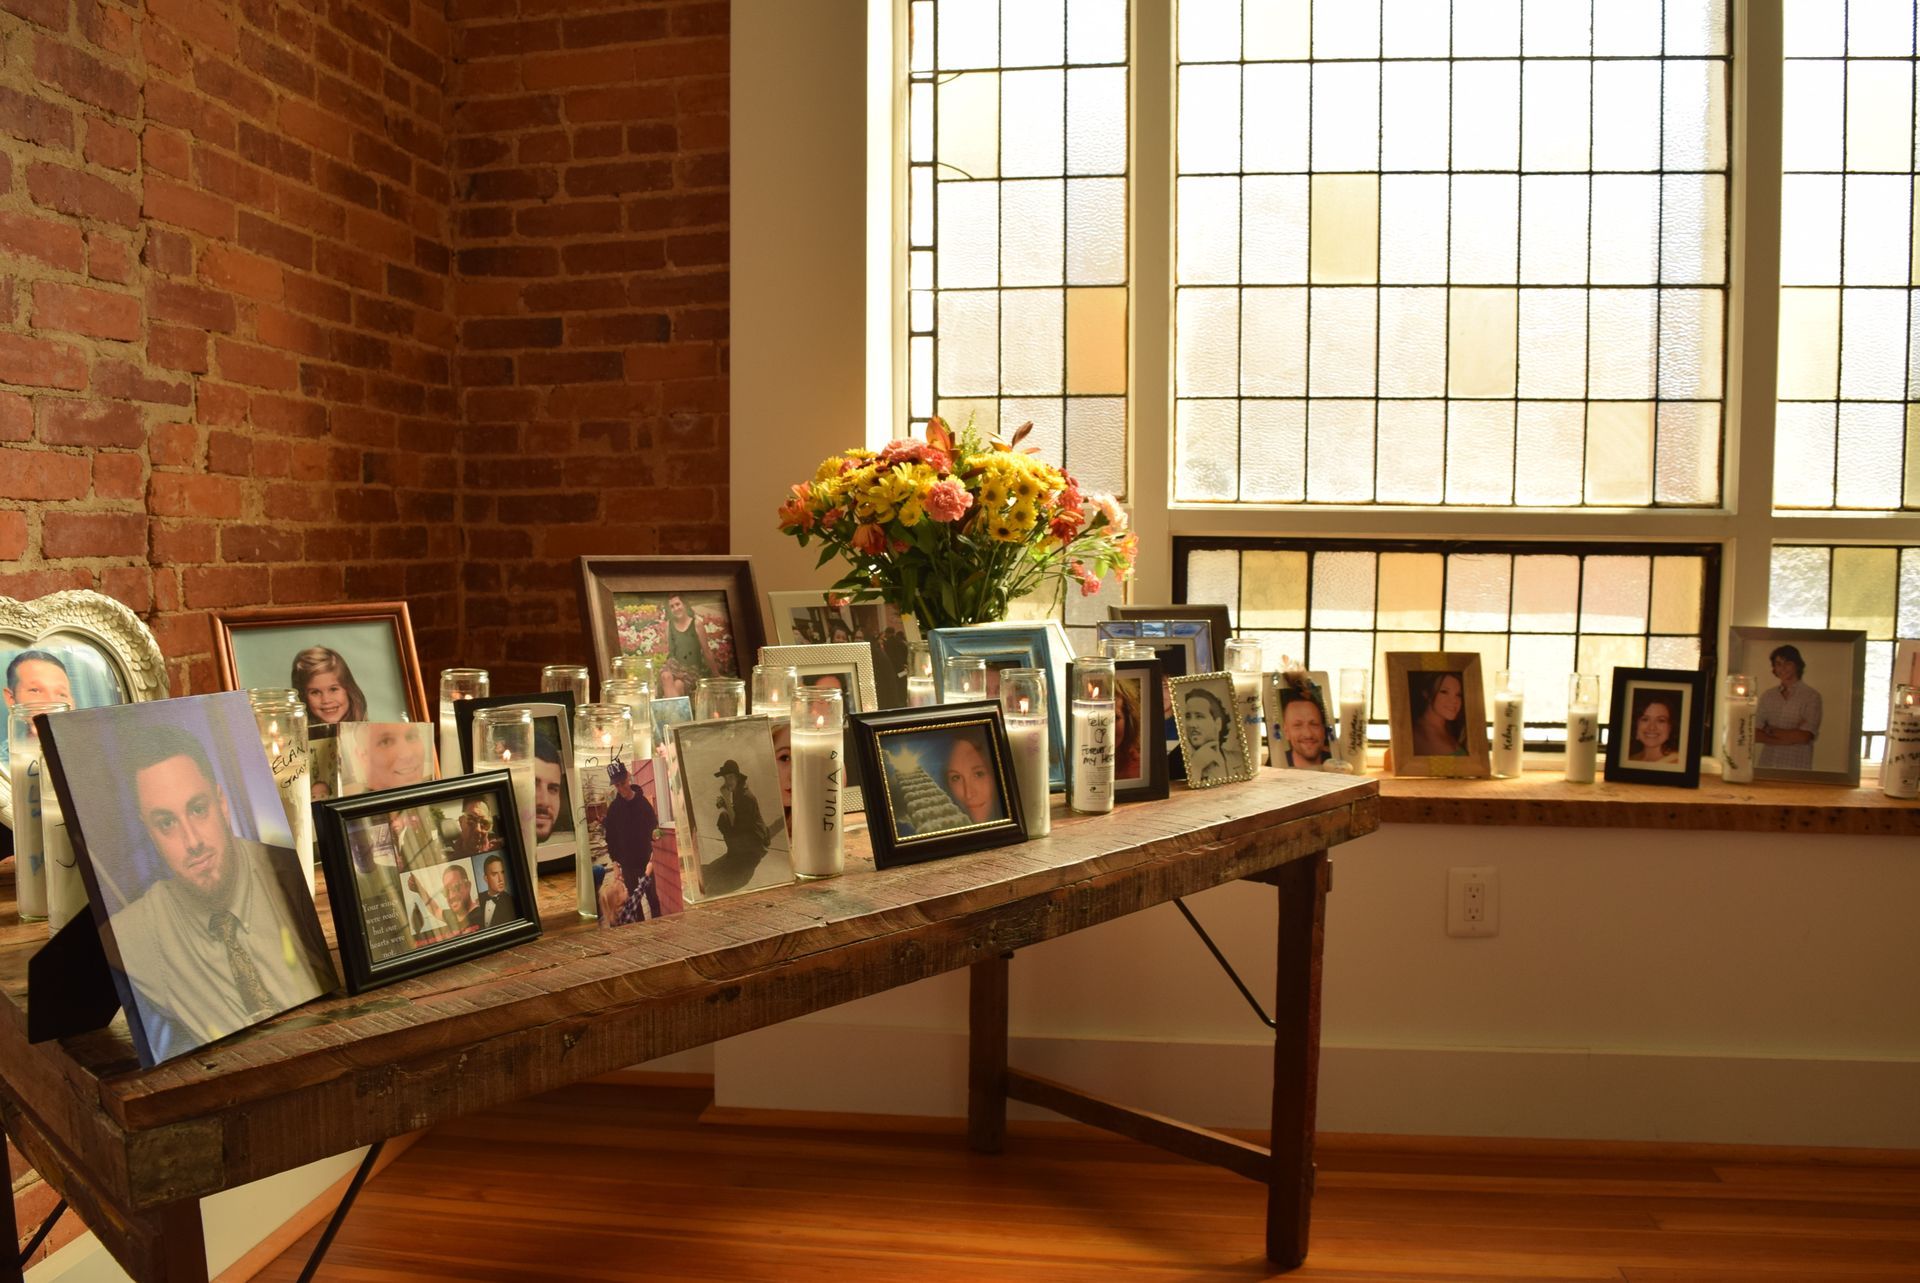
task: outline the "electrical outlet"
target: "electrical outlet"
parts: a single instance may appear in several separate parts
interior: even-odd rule
[[[1447,905],[1447,935],[1455,937],[1490,937],[1499,934],[1499,885],[1497,868],[1490,866],[1475,867],[1454,867],[1449,870]]]

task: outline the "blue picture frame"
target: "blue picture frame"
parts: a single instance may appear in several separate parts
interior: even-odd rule
[[[1063,624],[1056,620],[1003,621],[933,629],[928,635],[937,688],[943,688],[946,659],[957,656],[980,657],[988,663],[990,677],[997,668],[1028,667],[1043,669],[1048,675],[1049,777],[1051,790],[1064,790],[1066,775],[1066,714],[1063,700],[1072,648]]]

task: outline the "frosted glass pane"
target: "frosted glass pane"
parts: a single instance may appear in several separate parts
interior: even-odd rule
[[[1382,177],[1381,280],[1388,283],[1443,283],[1447,278],[1448,178],[1443,175],[1390,175]]]
[[[1670,61],[1665,62],[1663,115],[1664,165],[1667,169],[1722,169],[1727,165],[1725,63],[1717,62]]]
[[[1308,206],[1309,178],[1304,176],[1252,177],[1243,180],[1242,217],[1246,228],[1241,249],[1241,273],[1245,283],[1296,284],[1306,281],[1308,266]]]
[[[1527,284],[1581,284],[1587,280],[1589,181],[1585,175],[1571,176],[1528,176],[1522,180],[1522,225],[1520,281]]]
[[[1669,57],[1678,56],[1719,54],[1727,52],[1727,0],[1665,0],[1666,53]]]
[[[1378,168],[1379,138],[1379,63],[1317,63],[1312,77],[1312,166],[1317,171],[1370,171]],[[1363,6],[1320,6],[1318,11],[1357,9]]]
[[[1590,350],[1589,395],[1595,397],[1647,397],[1653,393],[1656,294],[1651,290],[1603,290],[1593,292],[1590,299]]]
[[[1517,61],[1454,63],[1454,90],[1452,122],[1453,166],[1456,170],[1513,170],[1518,162],[1519,122],[1519,78]]]
[[[1230,401],[1181,401],[1177,403],[1176,428],[1175,498],[1182,501],[1228,500],[1236,498],[1235,467],[1238,456],[1238,420],[1236,404]]]
[[[1768,622],[1770,626],[1786,627],[1826,628],[1828,617],[1830,551],[1824,547],[1780,546],[1773,549],[1771,561]]]
[[[1057,285],[1062,283],[1064,227],[1064,184],[1058,179],[1009,182],[1002,184],[1002,283],[1009,286],[1036,285]]]
[[[1583,62],[1529,62],[1524,70],[1523,169],[1530,171],[1583,171],[1589,168],[1590,146],[1590,64]],[[1530,8],[1555,8],[1536,4]]]
[[[1246,502],[1300,502],[1305,498],[1306,410],[1304,401],[1247,401],[1242,406],[1241,499]]]
[[[918,164],[934,160],[934,86],[926,83],[916,83],[909,86],[909,135],[908,160]]]
[[[1854,62],[1848,65],[1846,80],[1846,166],[1849,171],[1911,172],[1913,109],[1913,65],[1909,62]]]
[[[1836,479],[1836,506],[1847,508],[1890,509],[1900,507],[1902,496],[1902,457],[1904,453],[1906,409],[1903,405],[1841,403],[1839,410],[1839,463]]]
[[[1453,30],[1454,52],[1457,57],[1508,57],[1519,54],[1521,0],[1453,0]]]
[[[1914,12],[1911,0],[1849,0],[1846,13],[1847,52],[1856,57],[1888,56],[1907,57],[1914,51]]]
[[[1125,68],[1074,69],[1068,73],[1066,171],[1071,174],[1119,174],[1125,172],[1127,159],[1127,73]]]
[[[1698,633],[1700,627],[1703,562],[1698,556],[1655,557],[1653,568],[1650,631],[1658,633]]]
[[[1303,59],[1311,54],[1311,0],[1248,0],[1242,6],[1244,58],[1252,60]]]
[[[938,86],[938,160],[961,177],[992,178],[998,173],[999,123],[999,75],[990,72],[958,75]]]
[[[1448,359],[1448,391],[1454,397],[1511,397],[1515,391],[1516,361],[1517,291],[1509,289],[1456,289],[1451,292]]]
[[[1066,290],[1066,392],[1078,395],[1124,395],[1127,391],[1127,297],[1125,288],[1079,288]]]
[[[1365,58],[1377,56],[1380,42],[1379,10],[1373,4],[1312,4],[1312,53],[1315,58]]]
[[[1239,180],[1234,178],[1209,177],[1178,179],[1177,280],[1182,285],[1234,282],[1237,278],[1240,228],[1239,221]]]
[[[1242,294],[1241,365],[1241,394],[1248,396],[1302,396],[1306,389],[1306,290],[1298,288],[1278,289],[1249,289]]]
[[[1243,627],[1301,629],[1306,623],[1307,554],[1301,551],[1283,550],[1249,550],[1243,554],[1241,613],[1240,620]]]
[[[1593,168],[1603,171],[1650,171],[1660,168],[1660,65],[1656,60],[1594,63],[1593,71]],[[1604,1],[1596,7],[1601,13],[1614,7]]]
[[[1633,506],[1647,504],[1651,500],[1653,449],[1654,407],[1650,402],[1594,402],[1588,407],[1586,500],[1590,504],[1606,506]]]
[[[1505,505],[1512,503],[1514,407],[1511,403],[1454,402],[1448,408],[1446,503]]]
[[[1701,657],[1701,645],[1698,637],[1677,637],[1668,636],[1648,638],[1646,667],[1694,671],[1699,669]]]
[[[1508,624],[1512,573],[1512,557],[1507,554],[1456,554],[1449,558],[1447,571],[1445,627],[1447,631],[1504,631]]]
[[[1443,62],[1387,63],[1383,69],[1382,170],[1443,170],[1447,168],[1449,139],[1449,111],[1448,64]]]
[[[1353,503],[1371,500],[1374,462],[1374,403],[1370,401],[1323,400],[1309,403],[1308,499],[1313,502]]]
[[[913,71],[932,71],[934,66],[934,54],[932,42],[934,21],[932,0],[913,0],[910,6],[909,68]]]
[[[1187,554],[1187,599],[1191,601],[1223,603],[1229,605],[1229,618],[1242,628],[1248,625],[1240,602],[1240,553],[1233,550],[1195,550]]]
[[[1127,50],[1127,0],[1072,0],[1068,7],[1068,51],[1070,60],[1076,64],[1124,62]]]
[[[1313,558],[1312,628],[1363,629],[1372,627],[1375,604],[1376,554],[1369,552],[1320,552]]]
[[[1383,0],[1382,51],[1389,58],[1448,57],[1450,50],[1450,7],[1427,0]]]
[[[1037,457],[1056,466],[1065,465],[1065,403],[1058,396],[1026,398],[1003,398],[999,404],[1000,420],[1013,429],[1031,421],[1033,429],[1023,442],[1023,448],[1030,447],[1038,451]],[[1082,475],[1083,486],[1093,484]]]
[[[1785,171],[1836,171],[1842,168],[1843,144],[1846,136],[1843,63],[1788,58],[1783,70],[1782,161]]]
[[[1445,393],[1446,345],[1446,290],[1436,288],[1415,289],[1383,289],[1380,293],[1380,394],[1384,396],[1439,396]]]
[[[1663,180],[1661,270],[1662,282],[1672,284],[1716,284],[1725,279],[1726,253],[1726,179],[1722,174],[1668,176]]]
[[[1599,675],[1601,690],[1599,706],[1602,710],[1610,709],[1612,696],[1612,674],[1615,667],[1646,667],[1646,645],[1642,636],[1624,636],[1582,635],[1578,643],[1578,671]]]
[[[1315,174],[1311,188],[1311,280],[1317,284],[1370,284],[1377,279],[1379,196],[1379,178],[1373,174]]]
[[[1842,294],[1842,365],[1840,389],[1841,397],[1898,398],[1903,397],[1907,380],[1907,296],[1902,290],[1846,289]]]
[[[1375,664],[1374,636],[1367,632],[1315,631],[1309,637],[1307,649],[1308,668],[1333,674],[1344,668],[1352,667],[1369,671],[1368,690],[1374,701],[1374,716],[1384,718],[1386,709],[1384,685],[1371,682],[1371,672]]]
[[[1780,298],[1778,397],[1789,400],[1834,398],[1837,389],[1840,294],[1838,290],[1795,288],[1782,290]]]
[[[1518,267],[1518,178],[1512,175],[1456,174],[1452,184],[1452,281],[1456,284],[1514,284]]]
[[[1527,555],[1514,557],[1513,576],[1512,627],[1515,631],[1571,633],[1575,629],[1578,604],[1580,568],[1578,558],[1564,555]]]
[[[1579,397],[1585,395],[1587,298],[1585,290],[1529,290],[1520,290],[1519,396],[1526,397]]]
[[[1920,548],[1907,548],[1902,550],[1897,631],[1901,638],[1920,638]],[[1916,660],[1915,679],[1904,684],[1920,685],[1920,660]]]
[[[997,398],[989,396],[972,398],[941,398],[938,402],[936,411],[946,423],[959,425],[973,424],[982,433],[998,434],[1000,427],[999,402]]]
[[[931,168],[915,167],[909,172],[909,221],[910,243],[914,245],[927,245],[932,242],[934,222],[934,180]]]
[[[1920,291],[1909,292],[1910,311],[1908,325],[1908,384],[1907,399],[1911,401],[1920,400]]]
[[[1661,291],[1660,318],[1659,393],[1662,397],[1680,399],[1712,399],[1720,397],[1722,386],[1722,293],[1712,290],[1668,290]]]
[[[1526,688],[1525,716],[1529,723],[1563,723],[1566,716],[1566,677],[1575,670],[1575,639],[1571,636],[1548,636],[1517,634],[1509,639],[1509,662],[1513,670],[1525,674]]]
[[[1437,504],[1444,498],[1443,471],[1439,463],[1445,456],[1445,402],[1437,401],[1381,402],[1378,411],[1378,469],[1376,501],[1384,503]]]
[[[1244,69],[1244,120],[1261,123],[1243,139],[1244,155],[1241,166],[1247,172],[1299,172],[1308,169],[1308,138],[1306,123],[1309,106],[1308,85],[1309,73],[1305,63],[1250,65]],[[1232,128],[1237,132],[1240,127],[1237,119]]]
[[[940,288],[994,287],[999,283],[998,256],[999,184],[989,182],[963,183],[939,183],[939,252],[937,257]]]
[[[1001,131],[1001,172],[1003,176],[1052,176],[1063,172],[1065,74],[1057,70],[1006,72],[1001,77],[1003,115],[1009,126]]]
[[[1592,3],[1582,0],[1561,3],[1534,3],[1523,6],[1523,52],[1527,57],[1584,56],[1591,52]]]
[[[1656,279],[1659,238],[1659,179],[1650,176],[1598,175],[1593,180],[1591,281],[1596,284],[1652,284]]]
[[[1898,571],[1898,553],[1894,548],[1856,548],[1840,547],[1833,550],[1831,592],[1828,627],[1835,629],[1858,629],[1866,632],[1870,640],[1892,640],[1894,633]]]
[[[1001,295],[1001,386],[997,390],[1010,395],[1043,395],[1062,391],[1062,290],[1012,290]]]
[[[1904,499],[1904,506],[1908,508],[1920,508],[1920,407],[1909,405],[1907,412]]]
[[[1782,179],[1781,248],[1781,284],[1786,285],[1833,285],[1839,283],[1841,232],[1841,178],[1836,175],[1787,175]]]
[[[1818,57],[1837,56],[1845,52],[1845,0],[1787,0],[1784,6],[1784,48],[1801,57]]]
[[[1890,677],[1894,659],[1894,644],[1890,641],[1869,641],[1866,646],[1864,684],[1863,731],[1873,732],[1885,730],[1891,697]],[[1877,761],[1882,759],[1884,741],[1876,743],[1867,760]]]
[[[910,291],[909,306],[909,321],[911,331],[915,333],[925,333],[933,330],[934,316],[934,296],[932,291],[924,290]]]
[[[1064,61],[1065,0],[1002,0],[1000,65],[1009,67],[1058,65]]]
[[[1310,394],[1314,396],[1373,395],[1375,390],[1376,291],[1362,288],[1313,288],[1310,296]]]
[[[1178,127],[1178,164],[1181,173],[1232,173],[1240,168],[1241,103],[1239,66],[1231,65],[1182,66],[1179,73]],[[1271,132],[1288,133],[1284,128]]]
[[[932,414],[934,405],[933,385],[934,343],[931,337],[909,339],[909,414],[921,419]]]
[[[1126,403],[1124,398],[1072,397],[1066,402],[1067,445],[1066,462],[1086,489],[1123,496],[1126,488]]]
[[[1237,291],[1230,289],[1183,289],[1178,292],[1176,329],[1177,363],[1176,397],[1234,396],[1238,394],[1239,301]]]
[[[1069,180],[1066,185],[1067,281],[1073,284],[1120,284],[1126,280],[1127,233],[1125,204],[1126,190],[1124,179],[1095,178]]]
[[[993,396],[999,392],[998,349],[999,294],[992,291],[942,293],[938,299],[939,377],[939,396]]]
[[[1585,404],[1577,402],[1522,402],[1517,408],[1515,480],[1515,503],[1526,506],[1570,506],[1582,503],[1583,487]]]
[[[1720,404],[1666,403],[1658,408],[1655,501],[1667,504],[1711,504],[1719,501]]]
[[[941,0],[936,27],[938,46],[938,64],[941,69],[949,69],[996,66],[998,62],[998,0]]]
[[[1241,55],[1239,0],[1183,0],[1176,7],[1178,15],[1178,55],[1181,62],[1238,60]]]
[[[934,253],[929,250],[916,250],[909,253],[908,260],[909,284],[911,288],[918,290],[932,288],[934,284]]]
[[[1580,631],[1598,633],[1644,633],[1647,623],[1652,558],[1643,556],[1589,556],[1584,560]]]
[[[1845,179],[1845,285],[1905,285],[1909,281],[1911,258],[1910,217],[1912,178],[1908,176],[1854,175]]]
[[[1376,626],[1380,629],[1398,631],[1424,631],[1440,629],[1444,572],[1443,556],[1436,553],[1383,553],[1379,562],[1379,600]]]
[[[1833,404],[1783,403],[1777,406],[1774,482],[1775,506],[1791,508],[1832,506],[1836,411]]]

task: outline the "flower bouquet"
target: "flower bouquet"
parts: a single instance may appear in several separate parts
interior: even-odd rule
[[[1051,584],[1058,602],[1069,579],[1090,596],[1108,574],[1121,578],[1131,570],[1138,541],[1114,497],[1083,492],[1073,477],[1018,448],[1033,425],[1023,425],[1007,443],[980,435],[970,424],[955,436],[937,416],[928,422],[925,441],[897,440],[878,453],[858,448],[827,458],[810,482],[795,484],[779,512],[780,527],[805,546],[817,538],[823,545],[818,565],[842,557],[850,568],[831,590],[852,602],[881,600],[917,618],[923,629],[1004,619],[1011,601]]]

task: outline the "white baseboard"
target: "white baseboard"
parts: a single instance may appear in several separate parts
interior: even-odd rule
[[[1326,1046],[1321,1059],[1317,1125],[1328,1132],[1920,1149],[1920,1062],[1664,1055],[1568,1050]],[[729,1040],[714,1049],[715,1103],[718,1107],[954,1117],[965,1113],[966,1038],[959,1032],[831,1023],[811,1018]],[[1269,1120],[1272,1051],[1266,1045],[1013,1037],[1009,1060],[1022,1068],[1131,1105],[1214,1128],[1262,1129]],[[1045,1112],[1015,1103],[1012,1117],[1050,1118]]]

